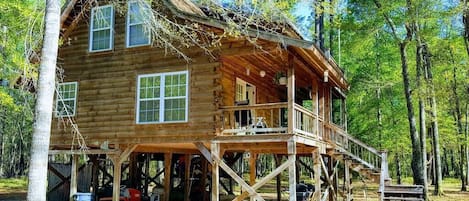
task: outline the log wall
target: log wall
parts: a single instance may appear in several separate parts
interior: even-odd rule
[[[88,51],[89,37],[89,19],[82,20],[75,30],[71,33],[69,41],[62,45],[59,51],[58,65],[64,70],[63,82],[78,81],[77,110],[75,118],[80,132],[84,137],[89,145],[99,145],[104,141],[111,143],[150,143],[154,140],[160,140],[164,137],[183,139],[201,139],[215,135],[215,119],[218,106],[216,105],[217,95],[222,88],[217,85],[219,63],[197,48],[188,49],[184,52],[193,60],[189,63],[168,52],[163,48],[147,46],[127,48],[125,44],[125,16],[115,13],[114,49],[110,51],[92,53]],[[156,73],[181,71],[189,70],[189,100],[188,123],[136,124],[136,85],[138,75]],[[70,145],[73,136],[71,129],[63,124],[63,119],[54,118],[52,128],[51,145]]]

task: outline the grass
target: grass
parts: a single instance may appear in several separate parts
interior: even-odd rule
[[[0,178],[0,193],[19,192],[26,192],[27,188],[27,179],[25,178],[16,178],[4,179]]]
[[[453,178],[448,178],[443,180],[443,187],[444,195],[440,196],[434,196],[430,194],[433,192],[433,186],[430,186],[429,193],[430,191],[429,200],[432,201],[469,201],[469,192],[460,192],[460,183],[459,179]],[[27,189],[27,182],[26,178],[15,178],[11,179],[0,179],[0,200],[14,200],[19,197],[17,200],[23,200]],[[377,193],[378,185],[371,183],[365,183],[358,181],[354,181],[353,184],[354,188],[353,192],[354,196],[354,200],[359,201],[378,201],[378,197]],[[267,197],[275,197],[275,186],[272,181],[259,191],[264,195],[267,195]],[[403,181],[404,184],[412,184],[412,178],[404,178]],[[286,178],[282,178],[282,186],[287,185]],[[393,183],[397,183],[394,180]]]

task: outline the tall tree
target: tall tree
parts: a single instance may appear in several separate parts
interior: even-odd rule
[[[399,36],[398,29],[389,15],[383,8],[382,4],[378,0],[374,0],[375,5],[382,14],[386,22],[389,27],[395,41],[399,48],[401,63],[401,70],[404,87],[404,92],[406,100],[407,110],[407,116],[409,124],[409,132],[412,145],[412,159],[411,166],[413,174],[414,183],[423,185],[425,184],[425,180],[423,172],[423,167],[422,152],[418,134],[417,129],[412,95],[411,92],[411,87],[409,75],[408,62],[407,48],[409,43],[412,39],[414,33],[412,25],[409,22],[405,23],[403,28],[407,31],[403,39]],[[408,17],[412,17],[412,4],[411,0],[406,0],[406,9]]]
[[[46,0],[45,28],[45,32],[43,40],[43,46],[41,52],[41,60],[39,70],[39,76],[37,92],[37,97],[35,109],[35,122],[33,128],[33,134],[30,165],[29,178],[27,201],[45,201],[46,199],[47,176],[48,153],[50,141],[50,135],[52,115],[52,109],[55,85],[55,74],[60,27],[60,0]]]

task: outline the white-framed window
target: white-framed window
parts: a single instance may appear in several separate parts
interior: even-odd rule
[[[136,122],[138,124],[158,123],[175,122],[187,122],[188,116],[188,71],[178,71],[180,72],[159,73],[153,74],[139,75],[137,81],[137,99]]]
[[[55,113],[57,117],[68,117],[75,116],[76,112],[77,95],[78,87],[78,83],[76,82],[67,82],[63,83],[59,83],[57,88],[56,99],[56,111]]]
[[[150,15],[149,9],[150,9],[149,5],[144,2],[130,1],[128,3],[128,10],[126,24],[126,43],[127,47],[133,47],[137,46],[150,45],[150,35],[148,31],[145,27],[145,16]]]
[[[247,96],[247,82],[239,78],[236,78],[235,95],[235,102],[246,101],[248,99]]]
[[[89,51],[92,52],[104,51],[111,50],[113,46],[113,39],[114,17],[114,10],[112,5],[101,6],[92,8],[91,13],[90,31],[89,46]]]

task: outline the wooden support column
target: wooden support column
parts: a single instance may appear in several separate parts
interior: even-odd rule
[[[120,190],[121,172],[121,162],[119,159],[119,155],[115,156],[112,156],[111,159],[113,163],[113,192],[112,201],[119,201],[120,199]]]
[[[344,182],[345,190],[346,194],[345,201],[350,201],[352,200],[351,187],[350,170],[350,160],[345,160],[344,163]]]
[[[191,174],[191,156],[190,154],[186,154],[185,157],[185,175],[184,190],[185,194],[184,198],[185,201],[189,201],[190,189],[191,177],[190,172]]]
[[[97,196],[96,197],[96,193],[98,189],[98,172],[99,174],[98,168],[99,164],[98,159],[99,155],[88,155],[92,163],[92,188],[93,200],[96,200]]]
[[[256,169],[257,169],[256,165],[257,157],[257,153],[253,152],[250,152],[249,165],[250,163],[250,184],[251,186],[255,184],[256,178]],[[251,201],[255,201],[254,197],[252,195],[250,198]]]
[[[72,201],[74,200],[73,197],[77,192],[77,183],[78,171],[79,155],[72,155],[71,175],[70,180],[70,201]]]
[[[281,171],[276,177],[276,187],[277,197],[277,201],[281,201]],[[277,154],[274,155],[275,159],[275,163],[277,168],[280,166],[281,162],[281,156]]]
[[[288,170],[289,168],[289,194],[290,192],[289,200],[292,201],[296,201],[296,183],[297,185],[296,176],[296,143],[294,139],[294,138],[287,142],[288,156],[288,160],[293,162],[289,165]]]
[[[211,196],[211,201],[219,201],[219,196],[220,192],[219,187],[219,162],[221,162],[215,159],[218,159],[220,157],[219,152],[220,152],[220,148],[218,143],[215,142],[211,144],[211,158],[215,160],[212,161],[212,186],[211,191],[212,189]]]
[[[202,157],[201,158],[202,174],[201,178],[201,182],[200,186],[202,190],[203,188],[203,193],[202,198],[203,196],[203,201],[206,201],[207,199],[207,192],[205,188],[206,187],[206,183],[208,168],[208,163],[206,158]]]
[[[165,201],[169,201],[170,197],[170,192],[172,187],[171,184],[171,173],[172,157],[172,153],[165,153],[164,156],[164,198],[163,200]]]
[[[312,200],[318,200],[322,197],[321,192],[321,174],[322,176],[321,169],[321,155],[318,148],[318,150],[313,153],[313,164],[314,174],[315,186],[314,199]]]
[[[288,70],[287,74],[288,78],[287,90],[288,100],[288,133],[293,133],[295,120],[294,110],[295,98],[295,81],[294,62],[294,58],[292,54],[288,54]]]

